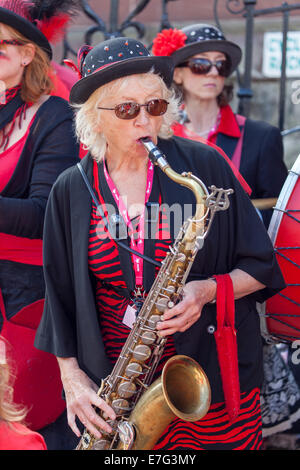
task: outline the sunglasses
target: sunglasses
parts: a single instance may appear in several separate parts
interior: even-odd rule
[[[179,67],[188,67],[194,75],[195,74],[202,75],[206,74],[211,70],[213,66],[215,66],[220,76],[225,77],[229,75],[230,64],[227,59],[221,59],[213,62],[208,59],[204,58],[195,58],[190,60],[179,65]]]
[[[25,44],[20,41],[12,39],[11,40],[7,39],[0,39],[0,45],[21,45]]]
[[[152,116],[160,116],[166,113],[167,109],[169,103],[163,99],[153,99],[144,104],[139,104],[135,102],[127,102],[117,105],[113,108],[102,107],[98,107],[98,109],[111,110],[115,111],[115,115],[120,119],[127,120],[133,119],[137,117],[139,113],[142,106],[145,107],[147,112]]]

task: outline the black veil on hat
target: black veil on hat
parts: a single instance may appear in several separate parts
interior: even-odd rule
[[[50,59],[52,59],[52,50],[50,42],[59,32],[63,32],[70,18],[72,10],[76,8],[76,1],[68,0],[4,0],[0,0],[0,22],[9,26],[15,29],[28,39],[36,44],[47,53]]]
[[[171,86],[173,75],[173,64],[171,58],[153,56],[141,42],[132,38],[120,37],[110,39],[100,43],[94,47],[84,46],[78,51],[78,69],[76,66],[80,79],[72,88],[70,94],[70,102],[77,104],[81,104],[85,102],[95,90],[107,83],[119,78],[135,74],[146,73],[153,69],[156,74],[160,75],[165,82],[167,86]],[[66,61],[67,65],[71,65],[70,61]]]
[[[184,27],[180,30],[174,29],[164,30],[156,36],[153,42],[152,53],[157,56],[163,55],[172,57],[175,67],[179,65],[198,53],[210,51],[219,51],[224,53],[230,61],[229,75],[235,70],[240,62],[242,55],[241,48],[236,44],[227,40],[222,32],[215,26],[208,24],[195,24]]]

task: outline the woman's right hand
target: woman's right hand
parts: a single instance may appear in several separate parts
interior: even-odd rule
[[[116,416],[114,410],[101,398],[96,394],[99,388],[79,367],[76,358],[57,358],[61,372],[61,377],[66,398],[67,408],[68,424],[76,435],[80,437],[81,433],[78,428],[75,420],[77,416],[87,430],[93,434],[97,439],[101,438],[101,430],[109,434],[112,430],[108,423],[97,414],[94,407],[98,408],[104,412],[111,421],[115,420]]]

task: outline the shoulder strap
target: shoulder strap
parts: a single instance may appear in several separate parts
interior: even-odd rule
[[[241,134],[240,138],[238,140],[235,150],[233,154],[232,161],[232,162],[238,170],[240,166],[240,165],[242,149],[244,135],[245,123],[246,119],[244,116],[240,115],[236,115],[236,119],[238,124],[240,128]]]
[[[117,243],[117,245],[133,254],[142,258],[146,261],[158,267],[161,267],[161,263],[157,262],[154,260],[132,249],[117,239],[112,236],[113,231],[110,226],[109,222],[106,217],[100,204],[93,190],[85,172],[80,162],[76,164],[86,185],[95,204],[97,208],[98,212],[102,218],[111,238]]]

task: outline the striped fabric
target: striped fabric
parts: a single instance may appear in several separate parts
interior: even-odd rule
[[[156,450],[171,450],[175,449],[180,450],[190,449],[201,450],[260,450],[262,445],[261,423],[260,402],[260,393],[259,389],[255,389],[248,393],[243,393],[241,397],[241,406],[238,418],[231,425],[228,421],[228,416],[225,409],[225,403],[213,404],[205,417],[198,421],[193,423],[187,423],[181,420],[177,419],[172,422],[164,432],[154,448]]]
[[[261,445],[261,425],[259,395],[259,391],[255,390],[248,394],[243,394],[240,414],[235,423],[229,424],[224,403],[213,405],[206,416],[200,421],[193,423],[187,423],[178,419],[174,421],[162,435],[155,449],[213,449],[259,449]],[[122,274],[117,245],[106,236],[104,225],[96,210],[96,206],[93,204],[90,224],[88,258],[90,270],[96,278],[96,299],[98,307],[101,331],[107,355],[114,364],[117,359],[129,333],[129,328],[122,323],[123,317],[127,307],[130,302],[125,296],[126,285]],[[164,258],[171,242],[169,238],[168,225],[164,213],[160,213],[156,235],[155,254],[155,259],[161,262]],[[176,354],[173,339],[169,338],[160,363],[156,371],[155,378],[160,374],[164,364],[169,358]],[[101,195],[97,194],[102,203]]]
[[[130,331],[128,327],[124,325],[122,321],[128,305],[134,303],[125,297],[125,291],[126,285],[122,274],[118,252],[116,244],[106,236],[103,222],[97,213],[96,207],[93,203],[90,227],[88,256],[90,269],[97,279],[96,288],[96,302],[99,307],[100,317],[100,325],[106,353],[113,363],[117,360]],[[160,213],[156,236],[157,239],[155,247],[155,259],[160,262],[164,259],[171,241],[168,236],[169,234],[164,213]],[[176,354],[174,344],[171,337],[167,343],[164,351],[164,355],[155,375],[158,375],[167,359]],[[124,295],[121,294],[124,289]]]

